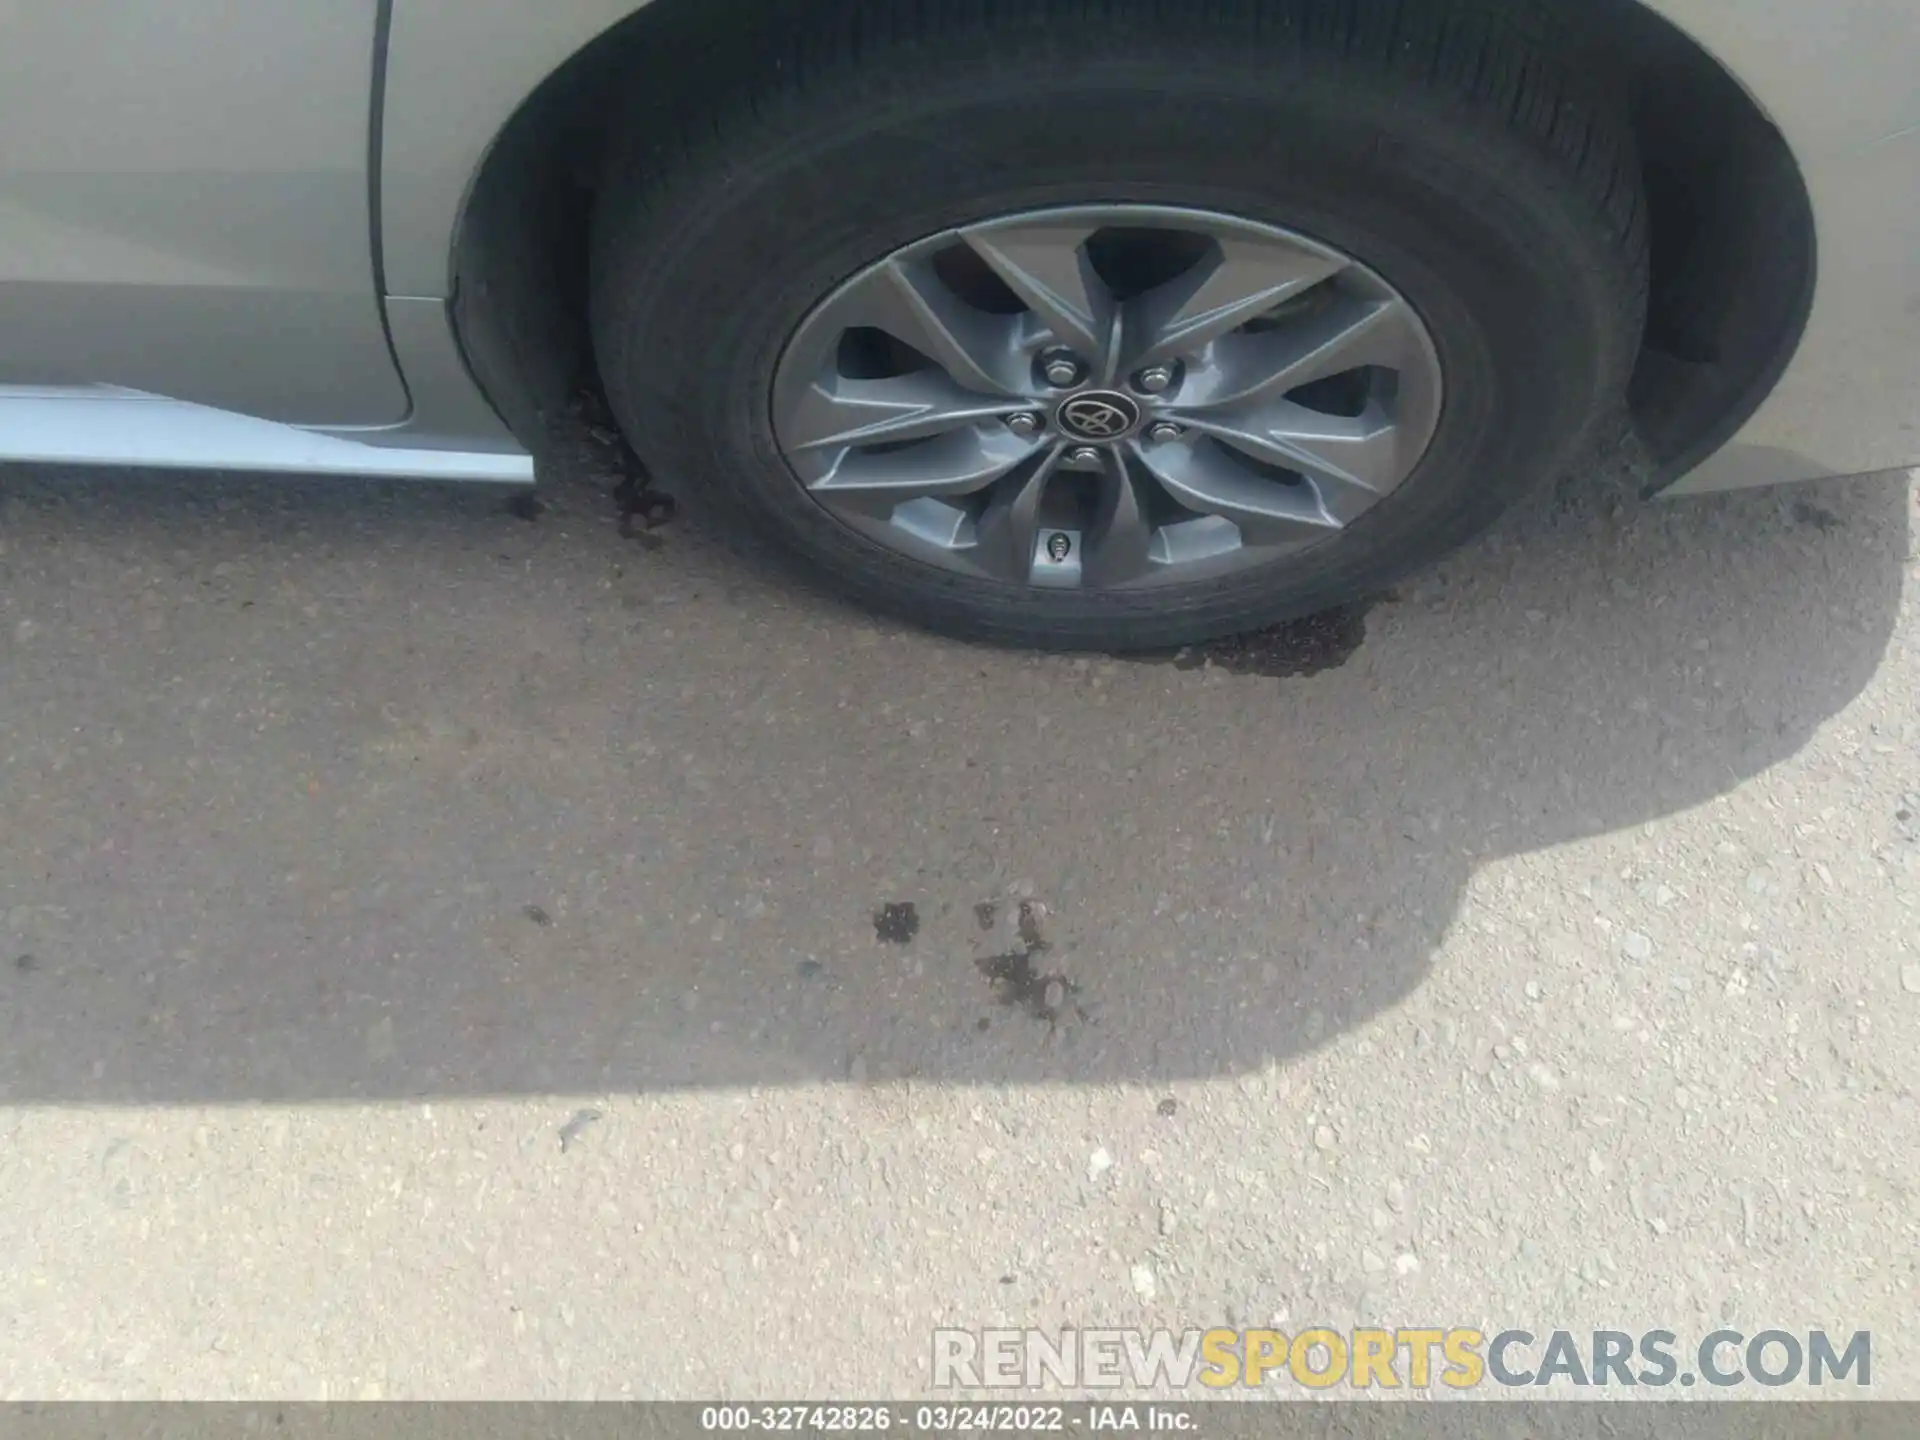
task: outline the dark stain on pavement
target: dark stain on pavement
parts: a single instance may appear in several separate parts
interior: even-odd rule
[[[1031,1018],[1056,1025],[1070,1011],[1077,1019],[1086,1020],[1086,1012],[1074,1000],[1080,988],[1058,973],[1044,973],[1035,962],[1052,948],[1041,930],[1035,905],[1022,901],[1018,910],[1017,930],[1022,949],[977,959],[976,965],[989,982],[995,999],[1008,1008],[1020,1010]]]
[[[526,522],[536,522],[546,509],[545,505],[539,501],[531,490],[517,492],[505,501],[504,508],[509,515]]]
[[[673,497],[655,489],[651,471],[637,455],[619,429],[603,392],[590,386],[575,392],[570,408],[572,421],[601,469],[619,476],[611,494],[617,514],[619,534],[650,549],[659,543],[650,532],[673,519],[678,509]]]
[[[1791,508],[1792,517],[1800,524],[1827,532],[1843,527],[1844,522],[1833,511],[1803,499],[1795,502]]]
[[[1392,598],[1382,595],[1261,629],[1171,651],[1148,651],[1120,657],[1150,663],[1170,664],[1178,670],[1199,670],[1210,666],[1233,673],[1279,679],[1310,676],[1345,664],[1365,640],[1367,615],[1380,600]]]
[[[872,913],[876,938],[879,942],[898,945],[906,945],[912,942],[920,927],[920,920],[914,902],[887,902]]]
[[[1029,902],[1024,901],[1019,904],[1017,915],[1017,934],[1030,954],[1044,952],[1052,947],[1044,938],[1038,922],[1038,912],[1035,906]]]
[[[619,532],[623,538],[657,543],[649,533],[673,519],[677,509],[673,496],[652,489],[651,475],[635,460],[611,493],[619,518]]]

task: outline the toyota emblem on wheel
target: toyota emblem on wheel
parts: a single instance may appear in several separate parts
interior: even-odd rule
[[[1115,440],[1131,431],[1141,420],[1140,408],[1128,397],[1116,392],[1095,392],[1078,396],[1065,402],[1057,413],[1061,431],[1076,438],[1098,441]]]

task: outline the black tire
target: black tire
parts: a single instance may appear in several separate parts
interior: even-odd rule
[[[595,216],[592,301],[596,351],[613,408],[639,453],[671,481],[753,526],[812,577],[861,603],[953,634],[1044,647],[1114,649],[1182,644],[1307,613],[1368,594],[1472,535],[1562,464],[1625,387],[1645,311],[1646,247],[1637,163],[1621,116],[1556,58],[1552,40],[1477,8],[1287,0],[1166,6],[1143,0],[1031,0],[1025,8],[899,0],[847,13],[797,39],[779,63],[751,64],[671,135],[637,118],[616,137]],[[774,443],[767,396],[783,344],[810,309],[839,283],[897,247],[950,226],[1023,209],[1096,200],[1183,205],[1225,211],[1307,234],[1362,260],[1411,302],[1434,337],[1447,397],[1430,449],[1407,481],[1347,529],[1278,567],[1148,592],[1050,591],[966,578],[907,559],[850,531],[801,491]]]

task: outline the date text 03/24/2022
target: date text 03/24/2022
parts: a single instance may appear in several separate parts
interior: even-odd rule
[[[1062,1432],[1120,1433],[1124,1432],[1189,1433],[1198,1427],[1191,1407],[1165,1402],[1101,1402],[1021,1404],[984,1402],[980,1403],[718,1405],[701,1407],[700,1430],[727,1433],[747,1432],[965,1434],[980,1433],[1039,1434]]]

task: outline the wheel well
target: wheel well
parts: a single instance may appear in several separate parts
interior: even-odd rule
[[[1772,389],[1797,344],[1811,303],[1815,272],[1814,225],[1805,186],[1785,141],[1740,84],[1689,38],[1635,0],[1501,0],[1552,16],[1555,34],[1624,99],[1636,135],[1649,210],[1651,283],[1645,340],[1629,389],[1629,406],[1647,451],[1670,477],[1682,473],[1730,437]],[[720,7],[703,0],[655,0],[576,55],[540,87],[498,136],[474,185],[456,240],[454,318],[472,370],[516,434],[540,455],[552,416],[594,373],[585,320],[587,229],[604,138],[613,119],[669,128],[730,70],[753,64],[792,22],[826,23],[829,7],[861,0],[746,0]]]

